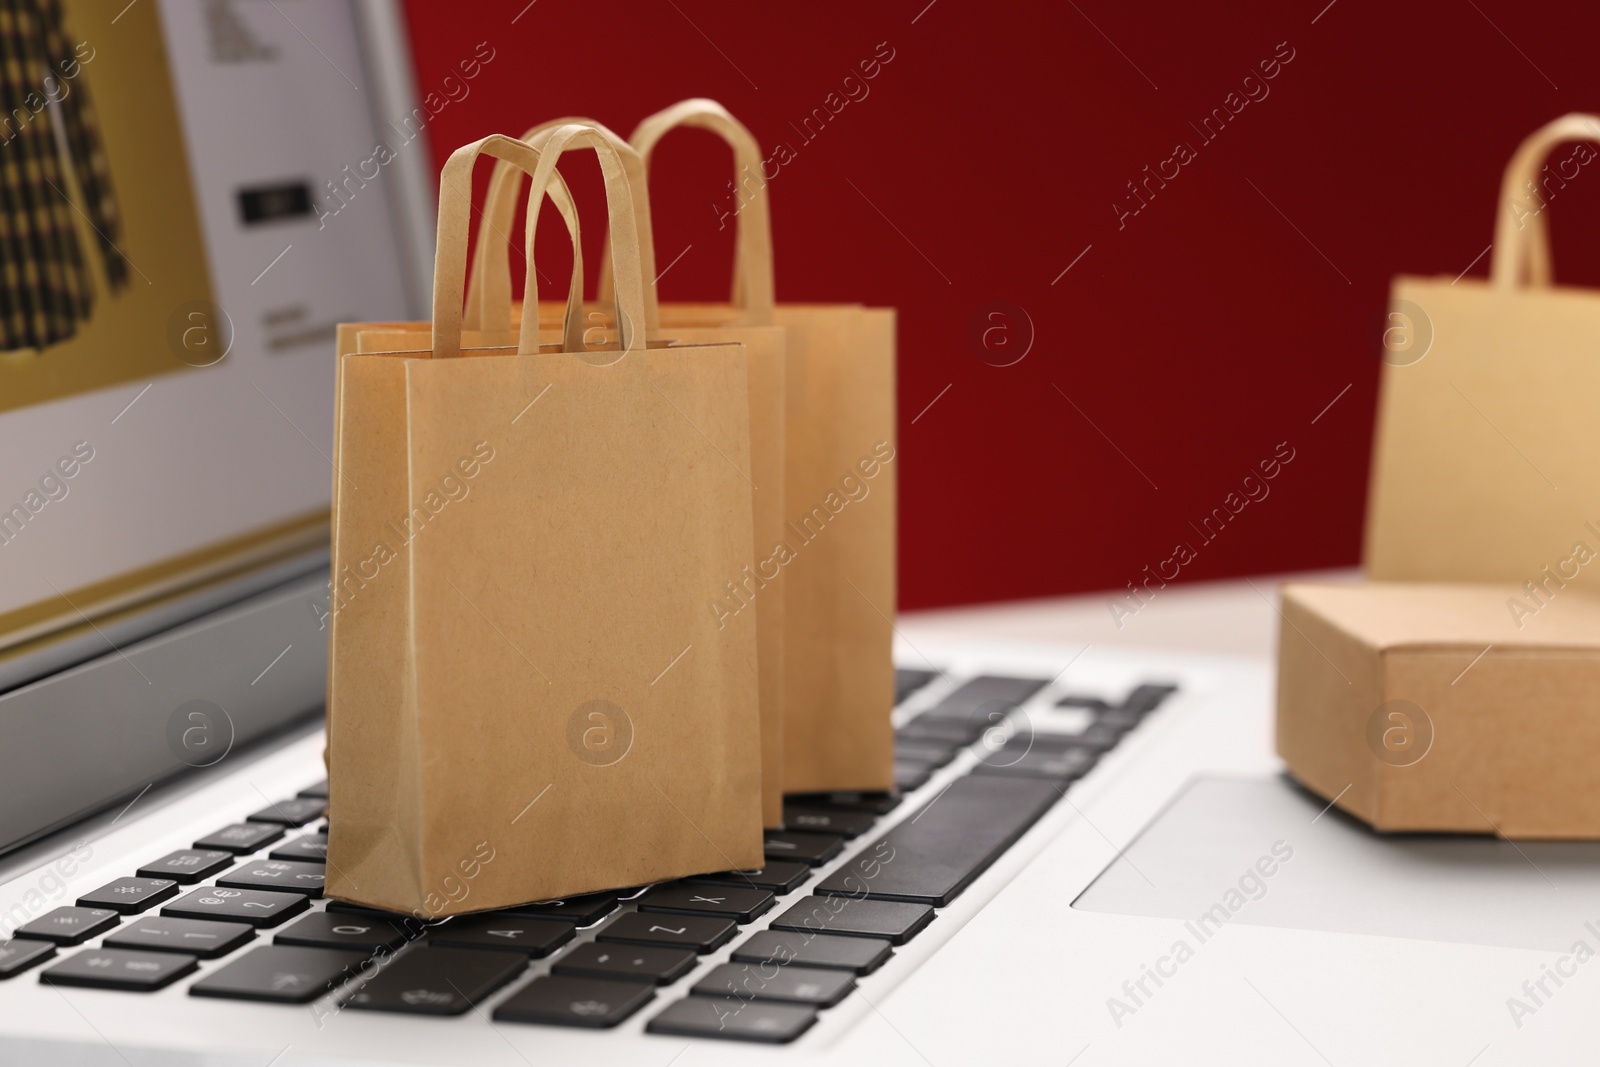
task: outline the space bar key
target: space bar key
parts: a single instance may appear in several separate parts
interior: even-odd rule
[[[820,894],[923,903],[938,907],[947,906],[1060,798],[1063,786],[1048,780],[977,776],[960,778],[911,817],[905,819],[822,882],[815,891]]]

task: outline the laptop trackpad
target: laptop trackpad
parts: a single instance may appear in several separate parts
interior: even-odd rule
[[[1573,902],[1600,899],[1600,842],[1508,842],[1489,837],[1425,834],[1379,835],[1283,778],[1248,779],[1203,777],[1193,780],[1072,905],[1083,910],[1188,920],[1192,932],[1203,941],[1228,922],[1565,952],[1576,940],[1600,936],[1600,908],[1587,917]]]

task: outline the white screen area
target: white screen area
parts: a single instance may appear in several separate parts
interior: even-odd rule
[[[20,501],[76,442],[87,442],[95,457],[72,478],[68,495],[43,507],[20,534],[0,546],[0,612],[19,608],[326,507],[330,499],[334,367],[332,328],[338,322],[405,318],[407,314],[401,244],[396,236],[394,168],[346,186],[345,203],[332,199],[327,182],[346,182],[383,141],[399,153],[425,152],[425,142],[376,129],[374,87],[367,84],[353,12],[344,3],[248,0],[219,4],[164,0],[160,8],[215,298],[233,324],[230,354],[208,369],[169,374],[0,414],[0,510]],[[310,190],[311,213],[247,224],[240,205],[240,190],[298,184]],[[169,345],[164,336],[127,338],[128,345]]]

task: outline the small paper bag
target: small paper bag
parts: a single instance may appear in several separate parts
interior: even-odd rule
[[[676,327],[670,339],[691,344],[737,340],[746,346],[751,437],[749,478],[755,495],[753,552],[744,568],[726,583],[708,607],[715,614],[738,611],[741,596],[753,599],[758,583],[761,595],[754,608],[758,622],[758,679],[762,745],[763,821],[768,827],[781,827],[784,783],[783,664],[784,639],[783,582],[756,579],[750,571],[784,528],[785,329],[770,325],[742,327],[731,334],[714,327]],[[516,344],[518,331],[511,294],[508,239],[524,171],[502,159],[495,166],[472,257],[462,335],[479,345]],[[605,336],[612,328],[611,304],[585,314],[581,299],[582,261],[578,227],[568,192],[557,173],[547,192],[566,223],[576,251],[568,303],[541,302],[540,323],[586,337]],[[655,276],[647,186],[643,160],[630,145],[603,126],[586,118],[563,118],[528,129],[521,140],[537,144],[554,129],[569,124],[592,126],[617,149],[628,177],[640,239],[641,263],[646,276]],[[340,327],[340,352],[395,348],[397,332],[428,332],[430,323],[388,322]],[[661,338],[654,287],[645,294],[645,314],[651,338]]]
[[[1584,566],[1600,552],[1600,456],[1595,446],[1594,398],[1600,394],[1600,291],[1552,284],[1543,202],[1555,185],[1538,186],[1542,164],[1558,144],[1600,140],[1600,116],[1567,115],[1534,132],[1517,150],[1505,171],[1494,238],[1490,279],[1400,277],[1394,281],[1385,346],[1364,553],[1365,568],[1373,579],[1532,583],[1534,598],[1547,598],[1572,581],[1596,589],[1600,568]],[[1561,182],[1597,154],[1592,144],[1581,143],[1544,169],[1547,183]]]
[[[892,789],[893,738],[889,719],[893,703],[892,618],[896,610],[896,351],[894,311],[851,305],[776,304],[769,199],[760,147],[751,132],[714,100],[689,99],[643,120],[630,140],[647,162],[658,139],[678,127],[698,127],[717,134],[732,146],[737,174],[737,256],[732,301],[727,305],[660,304],[661,329],[667,337],[689,327],[717,327],[734,338],[745,325],[779,324],[786,332],[785,521],[776,539],[759,554],[753,571],[761,579],[780,574],[784,589],[784,782],[787,792]]]
[[[762,863],[755,618],[747,614],[721,626],[704,605],[747,560],[752,533],[744,347],[736,344],[647,348],[642,328],[646,285],[626,178],[616,152],[593,130],[571,125],[554,132],[541,154],[511,137],[491,136],[454,152],[442,174],[431,345],[419,351],[344,354],[338,367],[338,494],[335,507],[330,700],[329,895],[389,910],[443,916]],[[564,149],[594,147],[604,173],[621,322],[619,343],[594,349],[568,331],[557,351],[538,347],[537,314],[526,314],[517,348],[462,349],[460,330],[472,163],[484,152],[531,171],[536,204]],[[537,309],[536,271],[529,271],[524,305]],[[525,238],[531,256],[537,211]]]
[[[774,325],[750,325],[728,330],[718,327],[680,326],[665,334],[658,327],[658,311],[653,289],[646,294],[645,313],[650,335],[693,344],[734,340],[746,345],[749,388],[750,478],[754,501],[752,550],[740,571],[730,577],[707,607],[719,617],[740,613],[748,604],[758,619],[759,702],[762,722],[764,823],[775,828],[782,825],[785,732],[783,719],[785,626],[784,584],[775,567],[763,577],[755,572],[785,531],[785,446],[786,330]],[[486,338],[514,338],[508,243],[504,235],[511,229],[522,172],[504,161],[496,164],[477,235],[467,293],[466,322]],[[634,199],[635,218],[640,220],[641,257],[646,275],[655,277],[645,163],[632,146],[588,119],[560,119],[531,128],[522,139],[537,145],[550,130],[566,123],[588,124],[608,135],[624,161]],[[570,325],[580,309],[547,302],[540,309],[542,323]],[[611,325],[610,304],[582,317],[586,333],[605,332]]]
[[[782,597],[782,777],[786,792],[892,789],[893,617],[896,607],[896,513],[895,312],[853,305],[776,304],[768,192],[760,146],[749,130],[715,101],[691,98],[642,121],[631,141],[645,162],[661,136],[684,125],[706,129],[731,145],[738,176],[736,265],[732,300],[726,304],[646,304],[655,336],[705,339],[718,337],[745,341],[752,351],[752,405],[771,393],[760,377],[755,328],[783,328],[783,500],[780,509],[765,491],[756,492],[756,552],[721,603],[730,616],[758,612],[763,634]],[[505,241],[488,239],[490,223],[508,228],[515,206],[515,174],[506,173],[502,190],[491,193],[480,228],[474,290],[489,308],[511,290]],[[752,417],[753,454],[760,463],[763,422]],[[772,659],[763,648],[763,685]],[[601,305],[608,301],[602,269]],[[484,327],[500,320],[485,315]]]

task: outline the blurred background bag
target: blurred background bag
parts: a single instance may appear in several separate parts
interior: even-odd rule
[[[1583,574],[1583,565],[1600,553],[1600,451],[1595,419],[1600,389],[1600,291],[1553,285],[1543,207],[1559,174],[1540,168],[1556,144],[1600,139],[1600,118],[1572,113],[1539,129],[1522,143],[1506,168],[1498,206],[1490,280],[1399,277],[1394,284],[1387,331],[1365,544],[1365,565],[1370,578],[1386,580],[1531,581],[1551,592]],[[1580,144],[1574,158],[1594,158],[1593,146]]]
[[[748,454],[745,354],[741,345],[647,347],[641,328],[646,287],[628,186],[617,152],[593,129],[566,127],[553,133],[541,157],[522,142],[496,135],[458,149],[442,172],[432,343],[421,350],[374,353],[358,330],[359,353],[340,357],[337,425],[341,488],[334,511],[328,894],[388,910],[441,916],[758,864],[762,854],[755,620],[751,614],[719,627],[705,600],[746,561],[752,536]],[[622,320],[619,344],[596,350],[568,332],[558,350],[539,349],[536,315],[525,316],[518,347],[462,350],[460,328],[472,165],[481,151],[535,172],[532,195],[538,204],[562,150],[591,145],[602,159]],[[525,303],[537,307],[536,271],[528,271]],[[415,331],[387,331],[402,343],[421,339]]]

